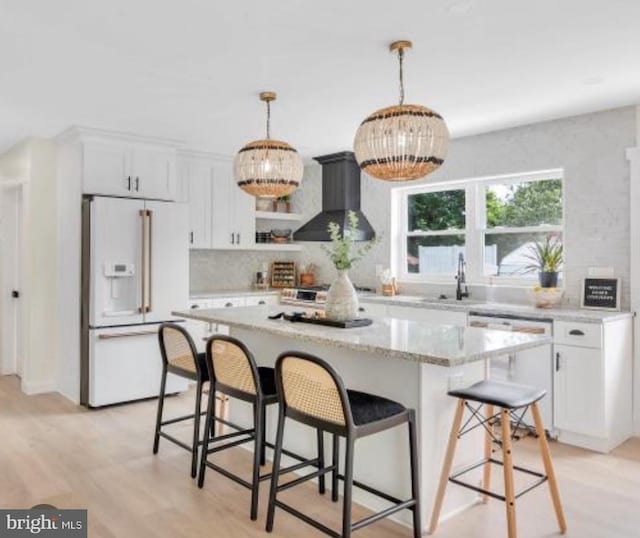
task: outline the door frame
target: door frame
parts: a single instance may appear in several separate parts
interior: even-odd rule
[[[28,360],[26,330],[26,312],[27,308],[25,298],[27,292],[26,287],[25,269],[26,265],[26,239],[25,235],[26,213],[27,181],[17,179],[0,181],[0,208],[3,204],[3,199],[8,191],[13,191],[16,198],[17,223],[18,227],[16,238],[17,253],[16,268],[18,279],[11,283],[4,283],[4,266],[0,266],[0,331],[5,332],[5,316],[15,316],[17,348],[15,357],[8,363],[5,355],[4,342],[0,340],[0,375],[17,375],[24,381],[28,376]],[[8,294],[10,289],[16,289],[16,282],[18,282],[17,288],[20,293],[20,298],[17,303]]]

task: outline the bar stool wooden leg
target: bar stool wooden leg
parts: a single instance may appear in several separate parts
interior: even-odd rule
[[[317,429],[317,450],[319,463],[318,466],[321,469],[325,467],[324,440],[324,435],[323,430]],[[324,474],[318,477],[318,488],[319,494],[324,495],[326,490],[325,481],[325,476]]]
[[[158,453],[163,409],[165,394],[167,375],[167,369],[165,366],[162,373],[160,391],[158,400],[157,415],[153,449],[153,455]]]
[[[279,480],[282,450],[284,433],[285,417],[284,413],[281,408],[279,415],[275,444],[275,448],[270,489],[266,526],[266,531],[270,533],[273,531],[276,504],[277,489]]]
[[[458,435],[463,416],[465,401],[459,398],[457,405],[446,451],[437,492],[432,512],[429,533],[431,534],[435,532],[439,521],[439,517],[446,488],[451,470],[456,447],[458,439]]]
[[[493,439],[489,432],[485,430],[484,458],[487,460],[491,458],[492,452]],[[491,478],[491,463],[487,462],[484,466],[483,473],[483,484],[482,488],[485,490],[490,490]],[[485,416],[488,421],[493,416],[494,412],[494,406],[489,404],[485,405]],[[487,503],[489,499],[489,495],[483,494],[482,499],[482,503]],[[490,429],[493,427],[487,421],[486,427]]]
[[[214,432],[206,429],[206,434],[204,437],[200,457],[200,465],[198,479],[198,487],[202,488],[204,484],[206,469],[206,462],[208,454],[210,439],[215,438]],[[215,416],[215,409],[217,404],[216,393],[211,386],[208,397],[206,420],[206,424],[210,426],[213,431],[215,422],[214,418]]]
[[[198,453],[200,433],[201,405],[203,385],[201,381],[197,382],[194,422],[194,429],[192,449],[192,467],[191,474],[192,478],[195,478],[197,474],[198,464]]]
[[[339,437],[337,434],[333,434],[333,455],[332,464],[334,468],[332,472],[332,501],[337,503],[339,495],[339,481],[338,477],[339,473],[339,456],[340,446]]]
[[[259,398],[254,404],[254,455],[251,494],[251,504],[250,517],[252,521],[257,520],[259,495],[260,473],[260,464],[262,456],[263,441],[262,428],[264,423],[263,418],[265,411],[265,407]]]
[[[549,489],[557,519],[562,535],[567,531],[567,526],[560,497],[559,491],[546,436],[542,419],[537,402],[532,404],[531,408],[538,437],[541,454],[546,474],[548,479]]]
[[[419,466],[418,449],[416,427],[415,412],[411,410],[409,416],[408,426],[409,434],[410,460],[411,484],[412,496],[415,501],[415,505],[413,508],[413,524],[414,538],[421,538],[422,534],[421,506],[420,499],[419,472]]]
[[[352,531],[351,525],[352,507],[353,473],[355,440],[347,436],[345,459],[344,489],[343,498],[343,512],[342,533],[341,538],[350,538]]]
[[[517,534],[516,524],[515,495],[513,473],[512,443],[511,438],[511,427],[509,410],[502,408],[501,415],[502,443],[504,468],[505,500],[509,538],[516,538]]]

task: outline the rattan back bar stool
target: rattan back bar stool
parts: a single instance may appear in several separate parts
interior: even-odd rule
[[[198,451],[200,444],[200,421],[202,413],[201,404],[204,383],[210,381],[206,365],[205,353],[199,354],[196,350],[193,340],[185,328],[175,323],[164,323],[160,326],[158,334],[163,366],[158,402],[156,423],[153,448],[153,453],[157,455],[159,448],[159,442],[162,437],[191,452],[192,458],[191,477],[196,478]],[[196,396],[194,413],[162,421],[165,396],[166,382],[168,373],[196,381]],[[161,427],[192,419],[194,420],[193,439],[191,446],[163,431]]]
[[[415,412],[396,402],[374,395],[346,389],[341,379],[332,367],[320,358],[305,353],[292,351],[281,354],[276,361],[276,380],[280,401],[280,407],[266,527],[267,532],[271,532],[274,526],[275,508],[280,508],[330,536],[349,538],[353,532],[402,510],[409,509],[413,514],[413,537],[419,538],[421,534],[418,457],[415,418]],[[401,500],[355,480],[353,476],[355,443],[357,439],[389,429],[402,424],[408,424],[411,476],[411,497],[407,500]],[[283,484],[278,483],[280,475],[293,471],[291,467],[281,469],[281,457],[284,452],[283,442],[286,419],[290,419],[333,434],[333,460],[331,465]],[[338,501],[338,481],[342,480],[344,485],[343,496],[342,530],[337,532],[278,499],[278,493],[312,479],[319,477],[332,472],[332,500]],[[391,507],[356,522],[352,522],[352,491],[355,486],[392,503]],[[338,448],[338,437],[346,438],[346,450],[344,475],[339,473]]]
[[[274,369],[269,367],[258,367],[253,355],[241,341],[230,336],[214,335],[207,342],[206,363],[210,378],[215,389],[210,392],[207,410],[207,424],[221,423],[235,431],[227,434],[217,435],[212,427],[204,441],[201,455],[198,486],[203,488],[207,467],[251,490],[250,516],[253,521],[257,519],[260,482],[267,480],[271,477],[271,473],[260,475],[260,467],[265,464],[265,452],[267,447],[274,448],[273,444],[266,441],[266,407],[278,403]],[[248,481],[213,462],[210,456],[223,450],[238,446],[248,442],[254,442],[254,454],[251,480]],[[250,403],[253,407],[253,425],[247,429],[215,415],[215,392]],[[324,467],[324,454],[323,437],[318,430],[317,440],[318,444],[316,457],[308,459],[287,450],[287,455],[300,462],[294,467],[301,468],[307,466]],[[324,479],[319,482],[319,492],[324,495],[325,485]]]
[[[442,471],[433,509],[429,532],[434,533],[437,527],[447,483],[451,482],[481,493],[484,503],[491,497],[505,502],[509,538],[517,538],[516,517],[516,499],[540,485],[547,482],[561,533],[565,533],[567,528],[544,426],[538,403],[546,394],[545,390],[523,385],[489,380],[485,380],[463,389],[449,391],[449,395],[458,399],[454,419],[444,460]],[[545,474],[513,464],[512,443],[517,427],[521,422],[530,407],[533,417]],[[477,463],[451,474],[452,466],[458,439],[478,427],[485,428],[484,459]],[[504,484],[504,496],[490,491],[491,464],[503,466]],[[515,492],[514,481],[514,469],[537,479],[519,492]],[[461,475],[483,466],[483,479],[481,487],[462,481]],[[492,457],[494,443],[502,448],[503,457],[501,461]],[[494,427],[499,421],[501,428],[500,439],[494,433]],[[470,415],[466,423],[462,423],[465,409],[469,409]],[[516,428],[512,430],[511,421],[516,421]],[[494,413],[495,406],[499,408],[498,412]],[[483,415],[480,411],[485,407]],[[470,402],[476,403],[475,408]]]

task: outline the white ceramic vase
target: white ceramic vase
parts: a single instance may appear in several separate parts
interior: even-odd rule
[[[334,321],[346,321],[354,319],[358,317],[359,305],[358,297],[355,289],[348,275],[347,270],[338,270],[338,276],[331,285],[327,293],[325,308],[327,318]]]

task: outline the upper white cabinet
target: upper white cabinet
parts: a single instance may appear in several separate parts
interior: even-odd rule
[[[175,162],[176,156],[174,147],[157,143],[147,143],[141,140],[119,139],[115,136],[102,138],[94,136],[81,139],[82,153],[82,175],[83,193],[88,194],[119,196],[165,200],[174,200],[176,196]]]
[[[213,185],[212,232],[212,249],[243,249],[250,248],[255,245],[255,198],[242,191],[237,185],[233,176],[233,168],[231,162],[218,162],[215,168]]]
[[[190,249],[211,249],[212,215],[212,192],[214,168],[213,163],[200,159],[185,159],[180,157],[178,163],[179,191],[179,200],[188,202],[190,227],[189,238]]]

